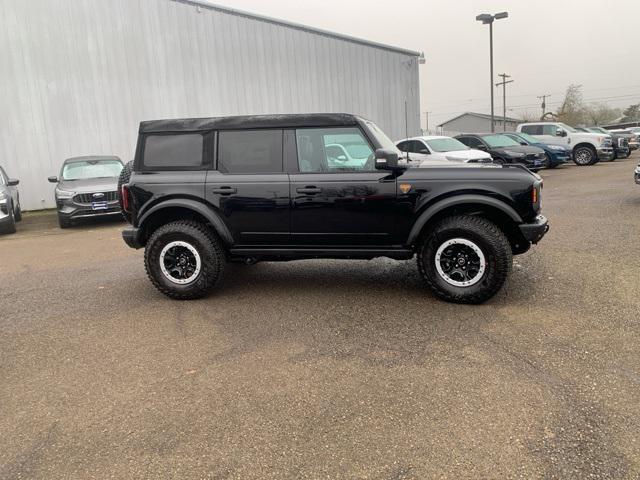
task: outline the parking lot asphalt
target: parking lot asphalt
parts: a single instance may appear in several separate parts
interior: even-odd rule
[[[408,479],[441,478],[640,478],[640,189],[631,179],[638,155],[626,160],[586,167],[567,166],[541,173],[545,180],[543,211],[550,219],[552,229],[540,245],[516,259],[510,281],[498,296],[482,306],[451,305],[439,301],[421,284],[414,261],[305,261],[229,267],[223,289],[200,301],[174,302],[157,293],[145,276],[142,252],[128,249],[120,239],[121,222],[87,224],[66,230],[58,229],[53,214],[28,214],[15,235],[0,238],[0,478],[205,478],[209,479],[328,478]]]

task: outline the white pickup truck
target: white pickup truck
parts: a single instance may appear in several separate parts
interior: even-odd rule
[[[578,131],[572,127],[560,122],[537,122],[519,124],[517,128],[517,132],[522,132],[535,136],[543,143],[555,145],[563,145],[572,148],[573,157],[574,163],[580,166],[591,165],[601,160],[609,160],[613,159],[614,155],[611,136],[598,133],[587,133]]]

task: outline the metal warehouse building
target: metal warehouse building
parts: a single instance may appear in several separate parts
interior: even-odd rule
[[[139,121],[148,119],[270,113],[333,112],[356,113],[376,121],[393,139],[419,133],[419,53],[222,7],[205,2],[186,0],[0,0],[0,162],[11,176],[19,178],[23,210],[54,207],[53,186],[46,181],[47,176],[57,174],[62,161],[68,157],[91,154],[116,154],[126,161],[133,157]]]

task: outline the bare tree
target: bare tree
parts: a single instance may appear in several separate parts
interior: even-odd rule
[[[591,125],[602,125],[613,121],[621,115],[621,112],[619,108],[614,108],[610,107],[605,103],[594,103],[587,106],[584,109],[585,120]]]
[[[582,96],[581,85],[572,84],[567,87],[564,99],[556,114],[557,120],[572,125],[578,125],[585,122],[585,109]]]

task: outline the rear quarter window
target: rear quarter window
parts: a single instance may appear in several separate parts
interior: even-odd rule
[[[202,166],[204,163],[204,156],[203,152],[204,142],[204,135],[199,134],[178,134],[148,135],[145,140],[143,163],[146,168],[193,168]]]
[[[533,135],[542,135],[543,133],[543,126],[541,125],[526,125],[521,127],[521,131],[528,134]]]

